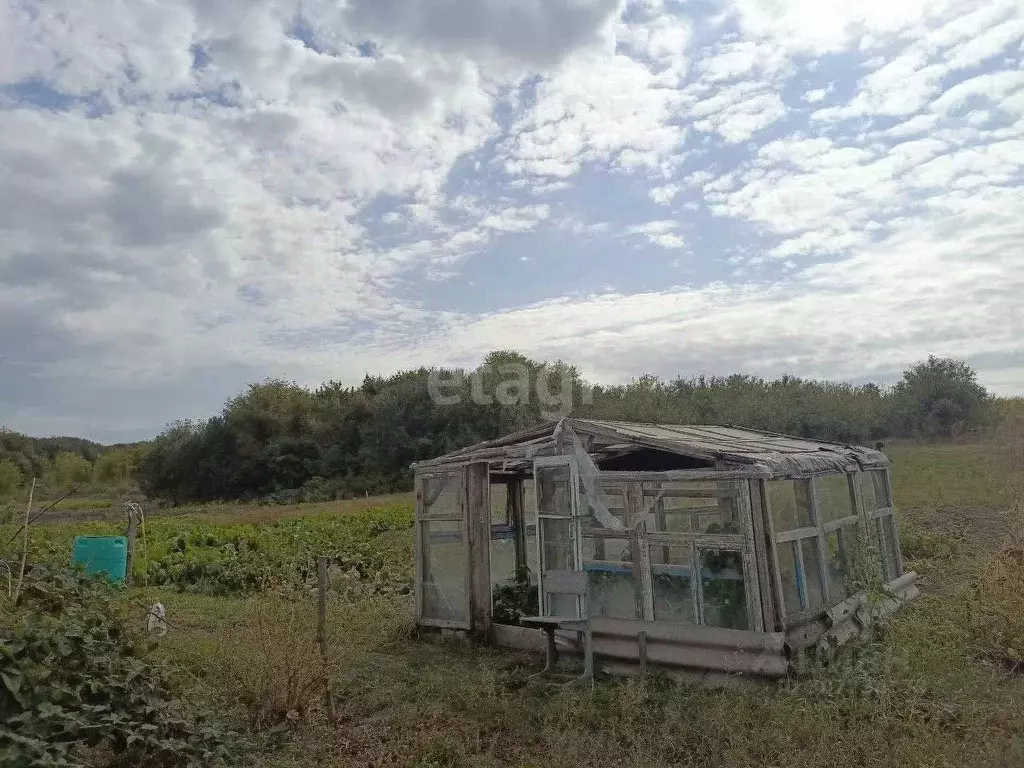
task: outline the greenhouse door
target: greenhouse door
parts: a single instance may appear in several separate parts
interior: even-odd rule
[[[534,463],[535,506],[538,517],[538,534],[537,539],[539,571],[537,575],[540,613],[546,616],[566,616],[575,617],[580,615],[579,599],[571,595],[546,593],[544,586],[544,575],[546,571],[580,570],[582,558],[579,533],[580,517],[579,486],[577,466],[570,456],[537,458]]]
[[[421,624],[444,627],[470,628],[470,552],[467,531],[465,470],[459,469],[419,475],[417,479],[416,498],[416,566],[417,618]]]

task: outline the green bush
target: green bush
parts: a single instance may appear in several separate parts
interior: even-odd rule
[[[380,540],[390,532],[408,530],[412,525],[412,510],[407,504],[341,515],[328,513],[267,523],[207,524],[184,518],[157,518],[146,522],[145,535],[138,536],[133,571],[135,581],[156,586],[173,586],[188,592],[216,595],[245,594],[285,587],[308,587],[316,584],[315,557],[328,556],[335,567],[353,574],[366,591],[377,595],[409,592],[411,580],[406,541]],[[107,523],[86,523],[72,527],[64,525],[32,526],[30,552],[32,562],[69,563],[75,534],[118,535],[124,531],[120,526]]]
[[[187,714],[171,683],[171,671],[150,661],[144,637],[134,630],[115,598],[115,591],[105,581],[88,579],[72,570],[35,568],[26,584],[18,618],[0,629],[0,761],[6,768],[27,768],[31,766],[205,766],[222,764],[242,755],[244,744],[236,734],[197,714]]]
[[[0,496],[6,496],[12,494],[21,487],[24,479],[23,473],[19,466],[10,459],[0,458]]]

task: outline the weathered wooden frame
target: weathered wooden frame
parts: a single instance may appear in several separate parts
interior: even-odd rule
[[[579,472],[577,464],[571,455],[563,454],[558,456],[540,457],[534,460],[533,465],[534,485],[533,483],[534,507],[537,517],[536,541],[538,570],[537,577],[538,603],[541,615],[548,615],[548,608],[544,584],[544,571],[548,570],[544,557],[544,529],[543,520],[565,521],[568,525],[573,557],[572,569],[578,569],[582,561],[582,541],[580,530]],[[541,514],[540,499],[539,483],[537,478],[538,470],[561,468],[566,467],[569,472],[569,515],[561,515]],[[577,598],[577,617],[582,607]]]
[[[855,525],[882,549],[882,558],[889,559],[883,526],[888,525],[895,559],[895,584],[902,600],[916,596],[915,575],[905,570],[889,471],[880,461],[844,467],[853,514],[827,522],[823,520],[818,478],[843,475],[843,471],[773,471],[762,465],[740,466],[727,462],[712,467],[663,471],[598,471],[598,487],[622,495],[624,529],[583,528],[587,509],[576,459],[547,427],[522,430],[519,443],[512,436],[416,465],[417,503],[414,534],[417,622],[429,626],[469,630],[494,642],[514,645],[529,641],[529,630],[493,624],[490,567],[491,526],[490,487],[494,482],[507,484],[507,521],[515,527],[515,567],[529,565],[525,480],[547,467],[569,467],[570,516],[541,514],[538,503],[539,483],[532,483],[536,524],[536,586],[543,612],[547,597],[544,590],[544,519],[568,520],[574,569],[584,569],[583,539],[595,540],[595,556],[586,562],[603,562],[603,541],[610,539],[629,539],[635,596],[635,619],[606,619],[595,635],[598,653],[639,660],[642,666],[648,658],[700,668],[728,671],[735,664],[709,650],[724,637],[787,637],[785,648],[802,646],[819,636],[846,638],[853,624],[832,633],[829,622],[847,621],[829,617],[860,600],[835,594],[829,573],[828,538],[835,532],[843,558],[850,552],[846,532]],[[421,494],[423,477],[461,473],[460,521],[467,543],[464,621],[456,622],[424,617],[424,523],[457,518],[424,515]],[[704,625],[702,553],[709,549],[740,552],[750,630],[722,630]],[[688,547],[695,625],[655,620],[652,550],[660,545]],[[779,565],[779,547],[795,541],[802,595],[809,595],[804,543],[808,538],[817,558],[822,605],[812,609],[787,612]],[[740,533],[709,534],[666,531],[665,518],[678,510],[665,509],[664,498],[709,499],[707,507],[687,507],[686,514],[717,511],[722,503],[732,503]],[[793,531],[775,531],[767,483],[773,479],[806,483],[810,525]],[[884,482],[884,507],[869,510],[859,486],[862,472],[880,472]],[[598,450],[605,458],[630,446],[612,444],[595,429],[595,435],[581,435],[584,451]],[[649,488],[647,484],[689,482],[715,483],[716,488]],[[771,660],[761,674],[776,674],[786,652],[772,647]],[[653,511],[661,531],[649,531],[640,519]],[[735,663],[753,670],[762,662],[750,658]],[[651,440],[651,448],[667,450],[672,446]],[[883,486],[875,484],[873,493],[880,496]],[[678,652],[667,649],[678,640]]]
[[[414,550],[416,621],[425,626],[458,629],[471,629],[473,621],[471,595],[472,589],[471,541],[469,527],[469,507],[467,495],[467,469],[463,467],[446,467],[435,470],[419,473],[415,477]],[[425,568],[427,562],[424,554],[430,547],[424,533],[428,524],[434,522],[460,522],[465,540],[465,550],[463,610],[464,620],[458,621],[425,616],[424,598]],[[426,503],[423,494],[423,484],[428,478],[446,475],[460,475],[459,514],[430,515],[425,512]]]
[[[735,552],[740,555],[746,600],[746,613],[751,631],[763,632],[765,625],[762,598],[761,575],[759,570],[750,499],[750,484],[744,479],[721,479],[720,474],[733,475],[729,472],[716,473],[711,477],[700,470],[700,481],[719,480],[717,488],[688,489],[682,488],[647,490],[645,482],[680,482],[664,476],[675,473],[641,473],[599,472],[597,479],[599,487],[623,486],[626,506],[626,529],[589,529],[581,532],[581,539],[626,539],[630,541],[632,573],[635,592],[635,615],[638,620],[655,622],[653,580],[655,569],[650,560],[650,547],[660,545],[689,548],[692,576],[690,580],[696,626],[704,626],[704,610],[702,572],[703,553],[710,550]],[[653,513],[656,519],[668,514],[698,514],[702,511],[719,511],[721,506],[694,507],[683,510],[666,510],[659,505],[662,498],[704,498],[736,501],[734,515],[739,524],[739,533],[719,534],[648,531],[639,515],[645,508],[644,499],[654,497]],[[623,475],[642,475],[647,481],[636,479],[624,480]]]

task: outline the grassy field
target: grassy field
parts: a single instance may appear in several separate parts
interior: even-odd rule
[[[893,487],[901,514],[907,566],[922,573],[923,596],[881,630],[875,641],[847,651],[834,666],[787,684],[714,689],[674,685],[661,676],[600,682],[592,693],[525,682],[525,676],[541,666],[538,657],[448,642],[416,631],[411,621],[411,500],[407,497],[285,508],[219,506],[184,510],[148,521],[146,562],[137,567],[151,585],[130,590],[127,597],[142,622],[146,605],[161,600],[174,627],[156,652],[182,666],[181,684],[191,698],[211,705],[256,734],[285,722],[289,738],[246,758],[247,765],[281,768],[304,766],[716,766],[1018,766],[1024,763],[1024,548],[1021,485],[1024,475],[1018,432],[1003,430],[994,439],[959,446],[893,446]],[[329,613],[330,671],[337,696],[339,722],[328,727],[318,687],[322,668],[314,636],[315,604],[309,597],[311,556],[328,553],[336,564]],[[34,530],[32,552],[37,559],[66,557],[75,532],[114,532],[121,523],[63,520]],[[271,578],[282,571],[299,572],[297,582]]]

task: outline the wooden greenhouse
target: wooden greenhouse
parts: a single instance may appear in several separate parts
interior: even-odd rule
[[[916,573],[904,571],[886,456],[878,450],[729,427],[639,424],[566,418],[416,464],[416,606],[418,624],[469,633],[492,644],[529,649],[582,653],[587,646],[603,666],[622,671],[656,665],[681,674],[781,677],[801,669],[809,655],[832,653],[837,646],[858,636],[870,622],[916,596]]]

